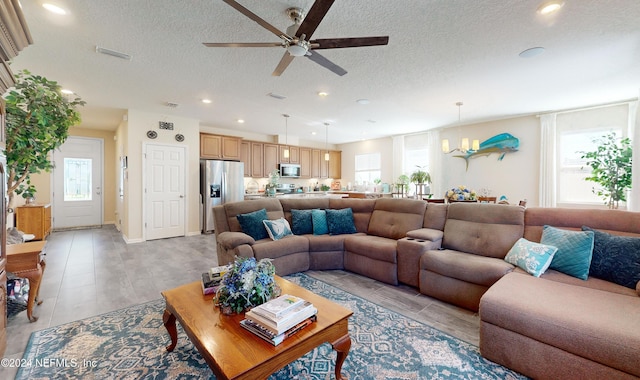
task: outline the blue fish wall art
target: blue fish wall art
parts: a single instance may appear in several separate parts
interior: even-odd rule
[[[519,139],[508,133],[501,133],[486,140],[480,143],[478,151],[469,150],[466,154],[453,156],[456,157],[463,158],[466,162],[466,168],[468,171],[469,159],[472,158],[482,156],[488,156],[494,153],[499,153],[498,161],[501,161],[507,153],[519,151]]]

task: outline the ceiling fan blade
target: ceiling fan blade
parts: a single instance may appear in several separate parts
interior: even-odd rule
[[[331,71],[340,76],[347,74],[347,71],[332,62],[323,56],[318,53],[314,51],[307,53],[306,57],[324,67]]]
[[[270,31],[278,37],[283,38],[283,36],[288,36],[283,32],[258,16],[240,4],[233,0],[222,0],[226,3],[234,8],[238,11],[254,21],[264,28]]]
[[[367,46],[371,46],[388,45],[389,36],[379,36],[377,37],[367,37],[345,38],[319,39],[314,40],[309,42],[313,45],[313,49],[321,49],[344,48]]]
[[[208,47],[281,47],[285,46],[281,43],[204,43],[202,44]]]
[[[290,55],[288,52],[285,52],[282,58],[272,74],[272,76],[280,76],[293,60],[295,57]]]
[[[325,16],[329,9],[333,4],[335,0],[316,0],[307,14],[304,19],[300,26],[296,32],[296,37],[299,37],[305,34],[307,41],[315,31],[322,20]]]

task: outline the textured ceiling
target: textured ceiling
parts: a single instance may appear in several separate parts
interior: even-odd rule
[[[128,108],[201,120],[201,125],[275,135],[284,133],[283,112],[291,115],[288,132],[302,140],[325,140],[323,123],[329,123],[329,142],[334,144],[449,126],[458,123],[457,101],[463,101],[462,121],[467,123],[637,98],[640,88],[640,0],[567,0],[564,8],[547,18],[535,12],[541,1],[523,0],[336,0],[312,38],[352,37],[389,35],[389,46],[323,50],[322,55],[349,71],[343,78],[305,58],[296,58],[280,78],[270,76],[285,51],[281,48],[206,48],[201,42],[279,42],[278,38],[221,1],[129,0],[88,1],[84,0],[50,0],[70,11],[65,17],[52,14],[40,7],[42,0],[23,0],[23,10],[34,40],[11,64],[14,71],[24,68],[58,82],[88,101],[82,110],[84,127],[114,130]],[[293,5],[308,10],[312,0],[238,0],[243,5],[283,31],[291,23],[284,11]],[[129,54],[134,58],[128,61],[96,53],[96,45]],[[527,59],[518,57],[519,52],[538,45],[547,49],[542,55]],[[271,92],[288,97],[279,101],[266,95]],[[355,102],[363,97],[371,101],[366,106]],[[166,101],[180,104],[177,108],[166,107]],[[211,98],[212,104],[200,103],[201,98]],[[326,91],[330,95],[321,99],[317,92]],[[235,123],[238,118],[247,120],[243,125]]]

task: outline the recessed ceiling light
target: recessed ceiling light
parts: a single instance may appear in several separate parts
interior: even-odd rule
[[[312,135],[316,135],[318,133],[314,131],[311,132]]]
[[[75,93],[71,90],[67,89],[63,89],[60,91],[64,94],[65,94],[69,95]]]
[[[202,101],[201,99],[202,103],[209,104],[213,102],[209,99],[202,99]]]
[[[548,1],[543,3],[537,8],[537,12],[543,15],[546,15],[554,12],[558,10],[563,7],[564,3],[564,1],[555,0],[553,1]]]
[[[245,120],[243,119],[237,119],[237,123],[240,123],[241,124],[245,122]]]
[[[321,91],[322,92],[318,92],[318,96],[323,97],[325,97],[329,95],[327,92]]]
[[[363,105],[369,104],[371,102],[367,99],[359,99],[355,101],[358,102],[356,103]]]
[[[62,15],[66,15],[66,10],[58,6],[49,3],[46,3],[42,4],[42,6],[49,11],[56,14]]]
[[[525,50],[518,54],[522,58],[531,58],[541,54],[546,50],[542,47],[534,47]]]

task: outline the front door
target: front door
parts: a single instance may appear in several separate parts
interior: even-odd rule
[[[146,144],[145,153],[145,204],[146,215],[145,219],[146,235],[146,240],[165,238],[185,235],[185,213],[186,151],[184,146]]]
[[[53,155],[55,166],[53,177],[53,228],[64,228],[85,227],[102,225],[103,218],[102,214],[103,162],[103,140],[99,139],[79,137],[69,137],[59,149],[54,151]]]

